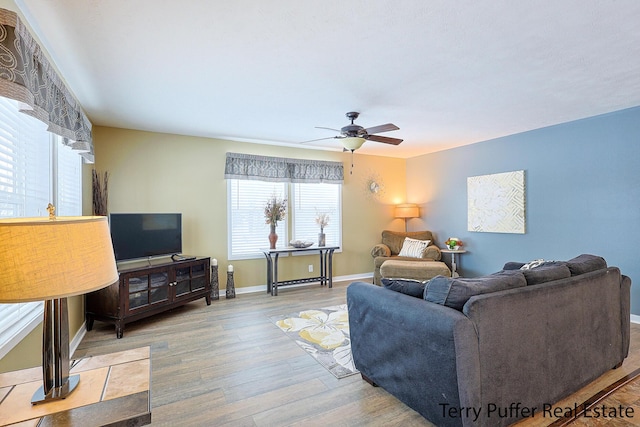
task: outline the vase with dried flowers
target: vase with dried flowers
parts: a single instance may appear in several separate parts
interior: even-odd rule
[[[320,227],[320,232],[318,236],[318,246],[325,246],[326,242],[326,236],[323,231],[326,226],[328,225],[330,218],[329,214],[327,213],[318,213],[315,220],[316,222]]]
[[[265,223],[270,225],[270,233],[269,235],[270,249],[275,249],[278,237],[276,230],[277,222],[283,220],[286,214],[287,198],[279,199],[274,195],[267,203],[264,210]]]

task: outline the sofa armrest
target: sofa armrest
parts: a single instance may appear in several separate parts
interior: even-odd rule
[[[435,261],[440,261],[442,256],[440,248],[434,245],[429,245],[425,250],[422,257],[425,258],[431,259]]]
[[[376,244],[371,250],[371,255],[373,258],[380,257],[387,257],[391,256],[391,251],[389,247],[387,245],[380,243],[381,244]]]
[[[623,336],[622,349],[623,354],[626,358],[629,354],[630,342],[630,296],[631,278],[625,275],[622,275],[620,285],[620,290],[621,296],[620,300],[621,320],[621,327]]]
[[[354,282],[347,288],[347,296],[352,354],[356,368],[364,375],[437,425],[467,425],[468,421],[443,416],[443,403],[455,407],[476,407],[480,399],[480,377],[478,349],[474,326],[461,312],[417,298],[362,282]]]

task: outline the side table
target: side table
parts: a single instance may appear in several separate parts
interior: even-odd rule
[[[30,397],[42,383],[42,367],[37,367],[0,374],[0,425],[10,424],[67,427],[78,427],[104,425],[119,427],[141,426],[151,423],[150,387],[151,383],[151,371],[150,346],[135,349],[103,355],[88,356],[74,361],[71,373],[80,374],[80,381],[76,390],[65,399],[35,405],[31,404]]]
[[[441,253],[451,254],[451,277],[455,278],[460,276],[457,272],[457,266],[455,258],[456,254],[463,254],[467,252],[466,250],[461,249],[455,250],[445,249],[441,249]]]

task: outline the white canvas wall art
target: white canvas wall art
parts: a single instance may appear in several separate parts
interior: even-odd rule
[[[525,189],[524,170],[516,171],[471,177],[467,177],[468,213],[468,231],[525,234]]]

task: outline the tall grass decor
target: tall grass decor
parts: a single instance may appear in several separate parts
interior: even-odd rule
[[[101,175],[93,168],[92,173],[93,205],[92,203],[93,215],[100,216],[106,216],[108,213],[108,183],[109,173],[106,171]]]

